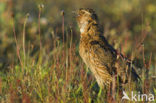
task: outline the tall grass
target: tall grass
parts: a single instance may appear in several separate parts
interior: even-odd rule
[[[40,5],[38,9],[38,15],[33,22],[29,23],[30,17],[26,16],[23,16],[19,19],[15,19],[18,17],[14,17],[10,20],[13,20],[12,31],[13,34],[11,38],[12,38],[16,52],[13,52],[12,55],[15,55],[12,62],[8,65],[8,70],[4,72],[2,70],[0,73],[0,102],[3,103],[55,103],[89,103],[94,102],[101,103],[116,103],[121,102],[122,93],[118,90],[113,90],[113,97],[111,91],[105,89],[101,90],[98,86],[94,78],[87,67],[84,64],[79,55],[78,50],[78,44],[79,38],[77,38],[79,33],[76,29],[75,24],[67,25],[67,18],[70,22],[69,14],[62,10],[62,14],[56,12],[55,14],[59,15],[58,19],[54,20],[59,27],[59,28],[53,26],[52,28],[50,24],[44,27],[41,23],[42,14],[44,14],[42,5]],[[156,95],[155,74],[155,64],[152,64],[154,60],[154,53],[146,54],[148,50],[144,47],[150,33],[148,30],[148,26],[143,25],[141,30],[141,34],[140,31],[137,36],[133,35],[134,31],[130,29],[130,31],[125,28],[122,32],[123,26],[128,25],[123,23],[129,21],[121,19],[119,26],[114,29],[115,22],[114,25],[107,23],[111,19],[105,18],[104,20],[106,24],[105,29],[108,31],[104,34],[111,44],[114,44],[115,47],[119,48],[118,50],[126,57],[132,59],[138,66],[141,60],[141,69],[137,70],[139,74],[142,79],[142,83],[138,84],[134,83],[132,84],[128,84],[124,86],[126,92],[129,94],[132,90],[136,92],[140,91],[143,93],[152,93]],[[112,10],[116,10],[117,9],[108,10],[105,15],[108,15],[112,17],[111,23],[118,19],[117,16],[123,17],[123,15],[118,15],[120,14],[118,10],[114,13]],[[30,34],[28,29],[31,29],[38,31]],[[134,61],[140,58],[142,59],[138,61]],[[23,23],[19,22],[23,20]],[[61,22],[60,26],[58,22]],[[37,24],[37,30],[35,28]],[[33,39],[30,39],[32,35]],[[31,25],[36,24],[35,26]],[[130,20],[128,23],[132,21]],[[111,89],[116,87],[112,87]],[[107,6],[104,7],[107,8]],[[118,33],[121,32],[121,34]],[[136,40],[133,39],[136,38]]]

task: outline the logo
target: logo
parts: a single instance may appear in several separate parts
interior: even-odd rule
[[[123,100],[136,101],[154,101],[154,95],[152,94],[140,94],[140,92],[136,93],[135,94],[132,90],[130,95],[132,96],[128,96],[126,92],[124,90],[123,92],[123,96],[121,100],[122,101]]]

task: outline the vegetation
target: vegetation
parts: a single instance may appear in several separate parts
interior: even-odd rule
[[[72,12],[82,7],[86,7],[94,9],[97,13],[100,21],[104,29],[104,35],[113,46],[125,56],[133,61],[137,67],[136,70],[142,79],[142,83],[138,84],[128,85],[125,87],[125,91],[130,93],[132,90],[136,92],[141,91],[144,93],[151,93],[156,95],[156,45],[156,1],[154,0],[77,0],[59,0],[55,1],[49,0],[1,0],[0,3],[0,103],[49,103],[58,102],[65,103],[63,102],[69,103],[106,102],[110,102],[122,101],[117,94],[116,96],[116,100],[112,100],[106,90],[100,91],[94,78],[79,56],[78,49],[80,33],[74,17],[75,16]]]

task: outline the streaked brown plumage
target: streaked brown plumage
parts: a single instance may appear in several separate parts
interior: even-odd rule
[[[113,79],[113,76],[118,75],[118,76],[120,79],[120,83],[125,83],[127,80],[128,73],[126,72],[130,71],[124,67],[120,66],[121,61],[117,60],[117,53],[115,49],[110,45],[104,37],[99,25],[97,16],[93,10],[91,9],[85,9],[81,8],[83,9],[78,10],[77,15],[77,22],[79,26],[81,34],[79,49],[79,53],[81,57],[87,66],[88,66],[95,77],[99,86],[103,89],[104,85],[109,86]],[[130,70],[132,74],[132,76],[136,76],[133,78],[137,80],[138,76],[134,70]]]

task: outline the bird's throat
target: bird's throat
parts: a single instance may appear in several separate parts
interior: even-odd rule
[[[85,33],[88,26],[88,23],[86,22],[82,23],[81,22],[80,30],[81,34]]]

